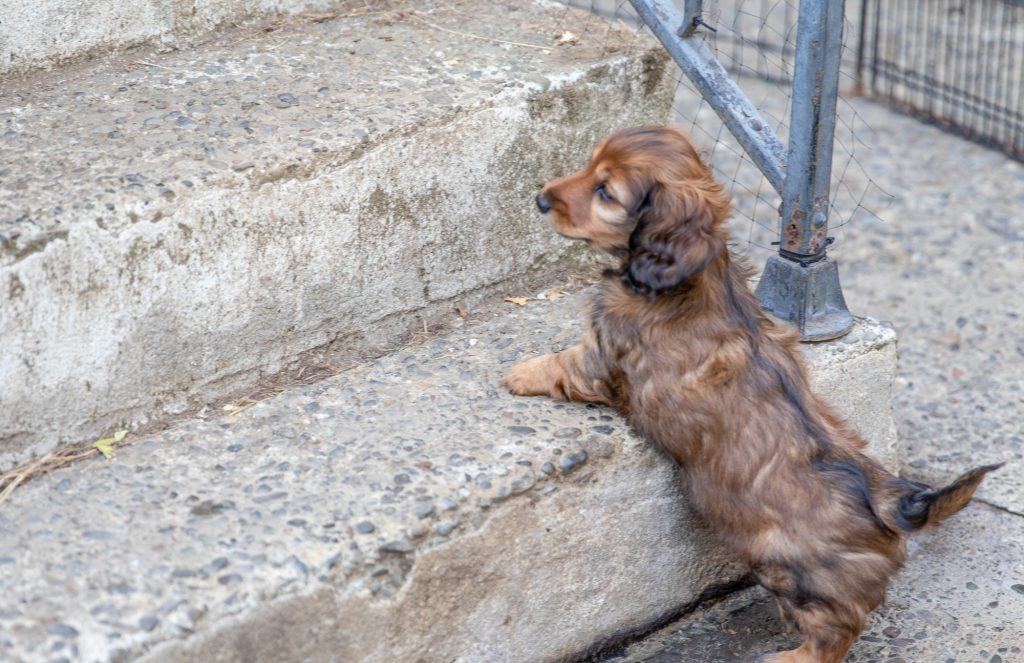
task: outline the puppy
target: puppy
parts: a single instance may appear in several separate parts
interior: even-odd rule
[[[866,443],[833,409],[811,392],[795,333],[768,319],[747,284],[752,271],[728,252],[725,223],[732,202],[682,132],[661,126],[622,130],[600,143],[583,171],[545,185],[535,202],[561,236],[581,240],[620,259],[620,267],[607,272],[593,300],[588,329],[579,344],[557,354],[537,357],[514,366],[504,380],[514,394],[609,404],[627,416],[637,430],[678,462],[691,503],[780,603],[806,639],[799,648],[767,658],[777,663],[839,663],[863,628],[867,614],[882,602],[888,581],[905,561],[907,534],[940,521],[964,508],[992,465],[969,471],[944,488],[935,489],[894,476],[865,451]]]

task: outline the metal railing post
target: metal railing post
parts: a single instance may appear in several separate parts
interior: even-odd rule
[[[783,199],[780,223],[779,255],[769,259],[756,292],[764,308],[774,315],[797,326],[803,341],[825,340],[843,335],[854,325],[840,288],[836,263],[827,257],[829,194],[845,0],[800,0],[789,152],[696,33],[701,21],[702,0],[686,0],[683,16],[670,0],[630,0],[632,6]]]
[[[756,293],[764,308],[776,316],[797,325],[803,340],[827,340],[845,334],[854,324],[841,290],[836,263],[827,256],[829,198],[845,0],[800,0],[789,145],[780,224],[779,255],[769,258]]]

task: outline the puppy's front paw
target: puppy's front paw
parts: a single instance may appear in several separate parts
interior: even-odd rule
[[[520,363],[512,367],[503,379],[503,384],[511,390],[513,394],[524,396],[548,395],[557,398],[561,397],[557,390],[557,378],[559,369],[557,360],[554,355],[544,355]]]

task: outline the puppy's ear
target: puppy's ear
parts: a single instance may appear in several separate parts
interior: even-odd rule
[[[718,185],[710,194],[690,185],[669,188],[662,184],[656,184],[648,194],[639,211],[637,224],[630,238],[628,263],[624,275],[629,286],[636,292],[653,296],[674,291],[684,285],[688,279],[707,268],[725,248],[726,242],[725,234],[716,226],[728,213],[728,199]]]

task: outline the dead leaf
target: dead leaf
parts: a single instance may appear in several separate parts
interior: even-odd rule
[[[122,441],[127,434],[126,430],[116,431],[112,437],[99,440],[93,444],[93,447],[97,449],[108,460],[114,456],[114,446]]]
[[[245,400],[224,405],[222,409],[229,414],[237,414],[257,403],[257,401],[249,399],[245,399]]]
[[[549,301],[551,301],[555,299],[563,294],[562,287],[555,287],[543,298]]]
[[[463,318],[467,317],[467,313],[463,307],[459,303],[455,303],[454,307],[456,312],[459,316]]]
[[[329,13],[316,14],[310,15],[309,18],[312,22],[316,23],[320,23],[328,21],[333,19],[338,16],[338,12],[327,12]]]
[[[519,306],[525,306],[530,299],[529,297],[517,297],[505,296],[504,301],[510,302]]]
[[[570,45],[575,44],[579,42],[579,37],[570,31],[565,31],[558,35],[557,34],[556,43],[558,45]]]

